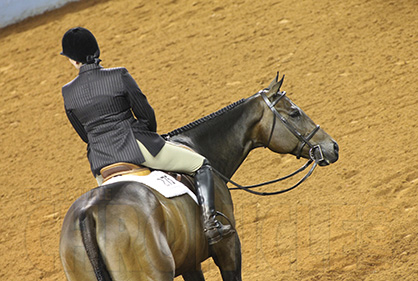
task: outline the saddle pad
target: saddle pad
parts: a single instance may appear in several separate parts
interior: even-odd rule
[[[153,171],[148,175],[143,176],[131,175],[124,175],[116,176],[106,181],[101,185],[105,185],[118,182],[129,181],[138,182],[144,184],[160,193],[162,195],[167,198],[171,198],[182,195],[187,194],[197,203],[197,198],[195,194],[188,188],[185,185],[166,173],[159,171]]]

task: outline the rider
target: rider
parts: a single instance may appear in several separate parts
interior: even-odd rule
[[[197,188],[197,196],[201,211],[201,216],[204,232],[210,245],[214,244],[233,232],[231,225],[224,225],[216,220],[216,212],[214,204],[214,187],[210,163],[201,155],[190,150],[166,141],[156,132],[156,122],[154,111],[135,81],[125,68],[103,68],[100,64],[100,50],[94,35],[87,29],[79,27],[67,30],[62,39],[62,55],[66,56],[79,72],[78,76],[62,88],[62,92],[66,114],[72,125],[83,141],[87,143],[87,156],[90,163],[91,169],[99,184],[104,180],[100,172],[102,168],[120,162],[142,165],[154,169],[194,174]]]

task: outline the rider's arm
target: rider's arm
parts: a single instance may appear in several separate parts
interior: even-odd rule
[[[88,143],[88,139],[87,134],[84,128],[84,127],[77,117],[73,114],[71,110],[65,109],[67,116],[70,122],[80,137],[84,142]]]
[[[130,103],[130,105],[135,116],[140,122],[145,123],[150,131],[156,132],[157,126],[156,121],[155,114],[153,109],[148,102],[146,96],[142,92],[135,81],[125,68],[122,73],[123,81],[124,81],[125,89],[127,93],[127,97]]]

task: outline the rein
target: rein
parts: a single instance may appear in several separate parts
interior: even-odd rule
[[[256,195],[265,196],[275,195],[287,192],[292,190],[304,182],[313,172],[317,165],[317,162],[315,162],[310,158],[303,166],[294,172],[284,177],[269,181],[253,185],[243,186],[235,182],[228,178],[218,171],[216,169],[212,168],[214,172],[227,182],[231,183],[232,185],[237,186],[234,188],[229,188],[229,190],[243,190]],[[295,184],[289,188],[272,192],[259,192],[251,189],[254,188],[272,184],[289,178],[299,173],[304,170],[312,164],[313,161],[314,163],[313,165],[305,176]]]
[[[297,159],[299,159],[303,148],[306,144],[310,147],[309,154],[310,158],[304,165],[294,172],[281,178],[253,185],[243,186],[233,181],[225,176],[215,169],[213,169],[215,173],[219,175],[224,180],[236,186],[235,188],[229,188],[229,190],[235,190],[240,189],[256,195],[265,196],[275,195],[287,192],[292,190],[304,182],[313,172],[319,162],[324,160],[323,152],[320,146],[311,144],[309,140],[311,139],[320,128],[319,124],[305,137],[280,114],[274,106],[286,95],[286,91],[274,93],[273,98],[277,96],[277,98],[271,102],[266,95],[263,89],[260,94],[266,104],[273,113],[273,123],[271,132],[267,143],[264,147],[268,147],[271,141],[274,131],[276,123],[276,119],[279,119],[300,142],[298,148],[296,155]],[[254,188],[272,184],[289,178],[303,171],[312,164],[314,163],[306,175],[295,184],[288,188],[272,192],[259,192],[251,189]]]

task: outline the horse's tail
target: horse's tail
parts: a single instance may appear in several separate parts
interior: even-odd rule
[[[95,274],[98,281],[112,281],[112,279],[101,254],[97,240],[96,233],[96,224],[93,216],[88,209],[82,212],[80,216],[79,222],[81,235],[84,247]]]

